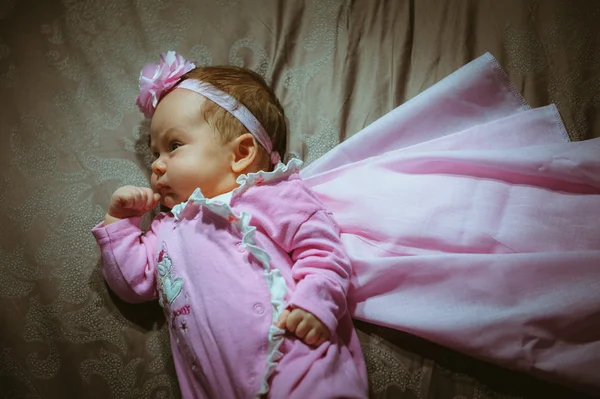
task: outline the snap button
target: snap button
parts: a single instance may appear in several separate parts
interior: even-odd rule
[[[246,251],[246,249],[244,245],[242,244],[244,243],[239,242],[236,247],[238,252],[241,252],[242,253]]]
[[[259,303],[256,303],[254,306],[254,310],[256,314],[262,315],[263,314],[265,310],[263,305]]]

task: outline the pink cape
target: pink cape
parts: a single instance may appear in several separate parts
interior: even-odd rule
[[[506,75],[491,54],[485,54],[356,134],[305,169],[300,174],[333,213],[342,230],[342,238],[353,263],[355,274],[350,298],[354,318],[398,329],[490,362],[591,393],[600,393],[600,139],[571,143],[555,106],[531,109],[511,85]]]

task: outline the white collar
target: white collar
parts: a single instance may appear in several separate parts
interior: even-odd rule
[[[233,195],[233,189],[232,191],[213,197],[212,200],[217,201],[219,201],[229,205],[231,201],[231,199]]]
[[[239,195],[248,188],[255,185],[259,185],[288,177],[293,174],[299,172],[302,162],[298,159],[292,158],[287,164],[279,163],[274,170],[269,172],[261,171],[239,176],[236,181],[239,186],[230,192],[219,195],[210,199],[204,197],[199,188],[194,191],[187,201],[174,206],[171,211],[175,218],[175,220],[179,220],[180,215],[188,205],[194,203],[208,207],[217,213],[222,213],[225,217],[233,212],[230,207],[230,203],[233,196]]]

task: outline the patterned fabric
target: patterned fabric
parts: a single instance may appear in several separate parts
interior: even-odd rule
[[[563,0],[419,0],[350,1],[346,0],[102,0],[1,0],[0,5],[0,195],[2,201],[0,239],[0,386],[4,396],[18,398],[171,398],[179,395],[168,343],[168,334],[158,305],[126,305],[108,291],[98,268],[99,254],[89,229],[102,219],[112,191],[123,184],[146,185],[152,156],[147,148],[147,130],[136,107],[137,80],[141,66],[156,59],[156,55],[172,48],[203,65],[230,64],[251,67],[272,84],[290,119],[290,145],[308,164],[340,142],[487,50],[496,55],[527,100],[535,107],[556,102],[571,137],[578,140],[600,136],[600,2]],[[418,345],[406,337],[359,323],[374,398],[446,398],[577,397],[542,383],[475,362],[419,341]]]

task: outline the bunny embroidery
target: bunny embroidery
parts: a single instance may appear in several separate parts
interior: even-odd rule
[[[161,250],[157,257],[158,288],[159,294],[159,303],[161,307],[165,308],[173,304],[176,298],[181,294],[184,282],[182,278],[173,276],[171,272],[172,265],[172,261],[168,253],[167,247],[165,242],[162,242]]]

